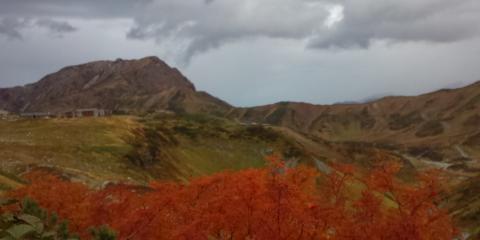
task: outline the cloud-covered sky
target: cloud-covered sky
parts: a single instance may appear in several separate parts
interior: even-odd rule
[[[199,88],[239,106],[259,105],[283,100],[304,101],[322,104],[345,101],[358,101],[387,94],[413,95],[445,87],[457,87],[480,79],[480,1],[474,0],[259,0],[0,0],[0,87],[20,85],[36,81],[48,73],[56,71],[64,66],[102,59],[133,58],[155,55],[181,70]]]

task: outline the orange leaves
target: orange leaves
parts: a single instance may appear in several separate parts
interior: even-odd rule
[[[350,164],[345,164],[337,163],[332,165],[333,169],[337,170],[336,171],[345,175],[352,175],[354,174],[356,170],[354,166]]]
[[[30,176],[32,184],[12,193],[15,197],[30,196],[51,211],[57,211],[61,217],[71,220],[73,229],[87,236],[89,227],[93,226],[108,225],[117,231],[120,239],[300,239],[416,239],[420,240],[435,239],[451,239],[456,233],[451,221],[446,213],[436,207],[434,201],[438,190],[435,178],[430,175],[423,175],[416,185],[408,186],[396,180],[394,174],[400,169],[394,165],[385,165],[373,171],[371,175],[363,178],[355,175],[355,169],[348,165],[336,165],[331,175],[319,177],[318,172],[305,166],[287,169],[278,156],[269,159],[272,164],[270,168],[245,170],[237,172],[225,172],[210,176],[194,179],[187,184],[152,182],[149,187],[142,187],[117,184],[95,191],[77,183],[72,183],[44,173],[35,173]],[[359,197],[352,198],[347,190],[354,181],[368,183]]]
[[[265,159],[269,166],[272,170],[283,169],[285,168],[285,162],[283,161],[282,160],[280,156],[276,154],[274,154],[267,156]]]
[[[373,190],[378,191],[383,193],[391,191],[394,187],[395,174],[399,171],[401,167],[398,163],[391,162],[387,164],[385,163],[378,166],[372,171],[366,180],[366,184]]]

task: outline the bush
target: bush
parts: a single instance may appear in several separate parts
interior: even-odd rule
[[[58,216],[54,213],[48,214],[46,210],[42,208],[34,201],[28,198],[26,198],[21,202],[19,211],[7,212],[0,211],[2,214],[0,218],[0,239],[18,239],[41,240],[70,240],[79,239],[79,237],[74,234],[69,233],[68,224],[66,221],[59,222]],[[16,201],[10,201],[8,202],[4,202],[3,205],[10,205],[16,203]]]
[[[355,169],[348,165],[335,165],[329,175],[321,175],[313,169],[303,166],[288,169],[278,157],[269,157],[269,168],[220,173],[215,175],[193,179],[187,184],[162,182],[154,182],[147,188],[120,184],[112,185],[100,190],[93,190],[47,175],[36,173],[30,176],[32,184],[12,192],[11,196],[30,196],[51,211],[58,211],[61,217],[71,219],[73,229],[79,229],[82,236],[89,236],[88,227],[107,224],[117,231],[119,239],[304,239],[336,239],[340,240],[361,239],[422,239],[449,240],[455,238],[456,230],[448,214],[434,204],[439,196],[438,173],[428,172],[420,175],[415,185],[406,185],[393,177],[401,167],[395,164],[384,164],[365,176],[358,175]],[[103,227],[93,231],[95,239],[114,239],[115,233]],[[352,187],[362,184],[360,193],[352,194]]]
[[[112,230],[106,226],[102,226],[98,228],[93,228],[91,231],[92,237],[93,235],[93,240],[114,240],[116,239],[116,235],[115,231]]]

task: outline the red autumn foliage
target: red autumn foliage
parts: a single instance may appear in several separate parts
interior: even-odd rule
[[[438,190],[436,174],[428,173],[421,175],[415,185],[406,185],[395,179],[394,175],[399,169],[398,165],[386,164],[374,170],[366,177],[355,176],[354,167],[343,165],[334,166],[335,171],[327,176],[321,176],[313,169],[302,166],[290,169],[279,163],[278,158],[273,157],[268,160],[273,164],[268,168],[219,173],[215,175],[193,179],[189,184],[154,182],[148,187],[139,187],[119,184],[108,186],[100,190],[92,190],[79,183],[74,183],[40,172],[31,173],[28,177],[32,184],[12,192],[11,196],[19,198],[28,196],[39,202],[41,206],[58,213],[60,217],[70,220],[72,230],[80,233],[84,238],[88,238],[88,228],[94,226],[107,225],[116,230],[120,239],[291,239],[356,239],[360,240],[383,239],[404,240],[451,239],[456,235],[456,231],[447,213],[437,207],[435,203]],[[361,193],[353,194],[352,186],[362,185]]]

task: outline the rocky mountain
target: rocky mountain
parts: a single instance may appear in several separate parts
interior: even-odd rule
[[[219,114],[226,112],[230,108],[228,104],[204,92],[197,91],[192,83],[176,69],[169,66],[164,62],[156,57],[148,57],[137,60],[98,61],[75,66],[66,67],[55,73],[49,74],[38,82],[21,87],[0,89],[0,108],[13,112],[54,112],[82,108],[102,108],[116,111],[129,112],[143,112],[159,110],[171,110],[177,112],[205,112]]]

